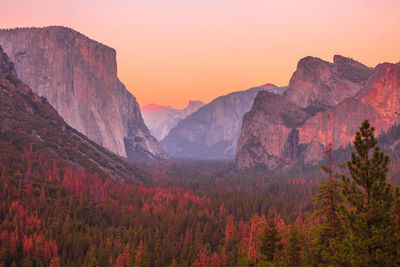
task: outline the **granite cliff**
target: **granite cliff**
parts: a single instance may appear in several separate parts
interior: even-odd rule
[[[8,55],[15,65],[18,77],[31,88],[37,94],[46,98],[50,104],[54,107],[67,123],[97,143],[117,154],[134,160],[141,159],[162,159],[167,157],[155,138],[151,136],[142,118],[138,104],[135,98],[118,79],[117,72],[116,53],[114,49],[92,40],[73,30],[63,27],[52,26],[43,28],[26,28],[7,30],[0,30],[0,44]]]
[[[185,118],[189,115],[196,111],[204,105],[204,103],[200,101],[189,101],[187,107],[183,109],[175,109],[169,106],[162,106],[154,104],[150,104],[142,107],[141,110],[143,118],[152,135],[158,139],[156,140],[161,140],[168,134],[170,130],[178,124],[181,120]]]
[[[298,106],[294,105],[282,96],[264,91],[261,91],[257,94],[252,109],[244,115],[241,133],[237,145],[237,151],[241,152],[237,154],[235,161],[238,168],[244,168],[257,165],[267,165],[272,168],[289,163],[297,157],[298,153],[296,146],[298,142],[298,131],[296,127],[302,124],[307,117],[307,113]]]
[[[8,162],[9,158],[14,159],[24,153],[34,153],[44,160],[51,160],[58,164],[64,164],[76,168],[85,170],[90,173],[97,173],[102,177],[110,177],[116,180],[125,181],[132,181],[132,178],[142,180],[146,174],[142,171],[128,163],[121,157],[98,145],[79,132],[67,125],[54,108],[47,102],[46,98],[38,96],[26,85],[19,80],[14,66],[0,46],[0,161],[4,164],[15,164],[15,162]]]
[[[323,157],[322,153],[329,143],[333,143],[335,148],[343,147],[349,144],[363,119],[368,119],[375,125],[379,131],[388,129],[394,122],[393,116],[387,120],[383,114],[390,114],[397,111],[397,102],[392,99],[397,97],[388,93],[396,91],[393,86],[389,86],[389,77],[384,78],[384,66],[379,66],[374,69],[365,66],[351,59],[340,56],[335,56],[332,64],[309,56],[300,61],[297,68],[290,81],[289,87],[282,97],[270,94],[262,93],[258,94],[250,111],[244,115],[241,132],[236,152],[235,163],[237,167],[242,169],[260,166],[265,166],[270,169],[278,167],[287,167],[299,160],[304,160],[305,163],[314,164]],[[381,82],[380,88],[386,88],[379,91],[386,96],[377,101],[372,97],[378,94],[373,88],[377,87],[377,81]],[[369,94],[369,101],[365,99]]]
[[[298,64],[297,69],[291,77],[288,88],[285,93],[285,97],[290,101],[303,108],[307,108],[311,111],[314,111],[334,106],[347,98],[355,95],[362,87],[372,73],[372,69],[351,59],[336,55],[333,60],[333,64],[314,57],[307,57],[300,60]]]
[[[345,147],[351,142],[360,124],[363,120],[368,119],[375,128],[377,136],[386,132],[393,126],[400,122],[400,64],[393,64],[385,63],[377,66],[365,86],[354,97],[347,99],[338,105],[334,107],[319,113],[306,121],[299,129],[299,145],[306,147],[305,158],[306,163],[311,163],[315,162],[321,158],[321,154],[313,152],[322,151],[331,142],[335,148]]]

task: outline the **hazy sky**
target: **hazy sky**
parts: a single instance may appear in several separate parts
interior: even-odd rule
[[[216,97],[232,91],[241,90],[266,83],[274,83],[278,85],[287,85],[299,59],[309,55],[332,61],[334,53],[354,58],[370,66],[386,61],[391,62],[400,62],[400,0],[259,0],[115,0],[111,1],[99,0],[0,0],[0,28],[31,26],[61,25],[70,27],[98,41],[116,49],[119,78],[137,98],[141,106],[150,103],[169,105],[180,108],[185,106],[190,99],[208,102]]]

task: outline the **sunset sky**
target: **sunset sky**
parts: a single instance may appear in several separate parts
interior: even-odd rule
[[[291,0],[282,1],[256,0],[116,0],[112,1],[100,0],[69,1],[59,0],[1,0],[0,21],[0,28],[59,25],[70,27],[89,37],[116,49],[119,78],[137,98],[140,105],[154,103],[181,108],[185,106],[190,99],[208,102],[219,96],[233,91],[242,90],[266,83],[273,83],[277,85],[287,85],[299,59],[309,55],[332,61],[333,55],[339,54],[353,58],[370,66],[383,62],[400,62],[400,0]]]

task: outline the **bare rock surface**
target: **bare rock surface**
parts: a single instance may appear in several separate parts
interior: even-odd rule
[[[312,110],[335,106],[345,99],[353,96],[359,91],[372,73],[372,69],[362,64],[351,59],[336,55],[333,60],[333,64],[314,57],[306,57],[300,60],[296,70],[290,80],[288,88],[285,93],[285,97],[290,101],[303,108],[307,108]]]
[[[400,122],[400,64],[393,64],[386,63],[378,65],[375,69],[374,72],[364,87],[354,97],[347,99],[338,105],[325,111],[319,113],[307,120],[305,124],[299,127],[299,145],[307,145],[308,154],[306,152],[306,162],[314,162],[321,158],[321,154],[311,153],[311,151],[320,151],[326,147],[331,142],[335,148],[344,147],[353,141],[354,136],[360,125],[363,120],[368,119],[376,129],[376,134],[378,135],[387,131],[393,126]]]
[[[45,97],[67,123],[94,141],[119,155],[133,159],[162,159],[167,157],[155,138],[151,135],[142,118],[138,104],[135,98],[118,79],[117,74],[116,51],[73,30],[63,27],[53,26],[42,28],[24,28],[8,30],[0,30],[0,44],[14,63],[18,77],[40,96]]]
[[[270,168],[274,168],[292,162],[298,155],[297,145],[298,141],[298,132],[297,127],[302,124],[307,117],[307,113],[298,106],[294,105],[282,96],[264,91],[260,91],[257,95],[251,110],[244,115],[242,129],[237,146],[237,152],[235,162],[237,167],[242,169],[254,167],[258,165],[266,165]]]
[[[272,169],[279,167],[284,168],[300,160],[308,164],[315,164],[322,159],[328,144],[332,143],[334,149],[343,148],[350,144],[359,126],[363,120],[368,119],[375,127],[378,135],[385,132],[400,122],[400,87],[399,64],[381,64],[373,69],[367,67],[351,59],[336,55],[332,64],[316,58],[308,57],[300,60],[296,71],[291,79],[288,90],[281,96],[260,92],[257,96],[250,112],[244,115],[241,132],[236,152],[235,163],[237,167],[242,169],[263,166]]]
[[[29,153],[45,161],[51,159],[54,164],[62,163],[77,169],[83,169],[90,173],[96,173],[104,178],[109,177],[121,181],[141,181],[147,174],[131,164],[121,157],[98,145],[76,130],[69,126],[65,122],[53,107],[47,102],[46,98],[38,96],[25,84],[19,80],[13,64],[0,47],[0,160],[7,162],[8,157],[14,158],[24,153]]]

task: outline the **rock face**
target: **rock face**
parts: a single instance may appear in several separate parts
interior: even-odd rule
[[[350,143],[361,122],[368,118],[379,131],[388,129],[395,121],[394,116],[388,116],[398,110],[398,98],[394,83],[389,80],[395,80],[389,73],[397,73],[393,71],[383,70],[388,67],[396,69],[395,65],[384,65],[371,69],[353,60],[336,55],[332,64],[316,58],[308,57],[300,60],[296,71],[291,79],[289,87],[282,97],[270,94],[261,93],[257,96],[250,112],[245,114],[236,152],[235,165],[242,169],[263,166],[272,169],[278,167],[287,167],[299,160],[303,160],[307,163],[315,163],[323,157],[322,153],[328,144],[332,143],[335,148],[343,147]],[[383,95],[377,101],[377,95]],[[375,88],[381,88],[378,92]]]
[[[147,158],[156,159],[167,158],[165,154],[154,137],[152,137],[142,119],[139,107],[135,98],[118,79],[117,74],[116,51],[111,48],[92,40],[77,32],[66,27],[54,27],[5,30],[0,30],[0,44],[15,64],[18,77],[29,86],[40,96],[46,97],[50,104],[55,108],[68,124],[84,134],[97,143],[118,154],[133,159],[142,159]]]
[[[0,158],[7,161],[8,156],[18,156],[26,150],[33,146],[35,153],[40,152],[42,158],[56,159],[70,166],[78,168],[82,168],[91,173],[96,172],[103,177],[108,176],[118,180],[130,180],[134,177],[138,178],[143,177],[143,172],[132,166],[120,157],[90,140],[85,136],[69,126],[64,121],[57,112],[47,101],[45,97],[40,97],[36,94],[26,85],[19,80],[15,68],[0,46]]]
[[[267,165],[271,168],[275,168],[279,165],[287,164],[297,158],[299,152],[297,148],[298,140],[298,130],[295,128],[302,124],[308,115],[302,109],[288,101],[282,96],[264,91],[260,91],[256,97],[251,111],[246,113],[243,118],[242,130],[237,145],[237,149],[238,153],[235,160],[237,167],[242,169],[252,167],[258,165]]]
[[[378,135],[387,131],[391,127],[400,122],[400,64],[390,64],[387,63],[378,65],[366,84],[354,97],[347,99],[335,107],[319,113],[307,120],[305,124],[299,127],[299,145],[308,147],[305,156],[306,162],[314,162],[320,159],[321,155],[317,153],[311,153],[314,151],[321,151],[331,142],[335,148],[344,147],[353,141],[354,136],[360,125],[363,120],[368,119],[375,128]]]
[[[288,88],[285,93],[285,98],[303,108],[308,108],[311,112],[330,107],[335,106],[343,100],[356,94],[362,87],[372,73],[372,69],[351,59],[336,55],[332,63],[324,61],[318,58],[308,57],[301,59],[298,64],[297,69],[290,80]]]
[[[178,123],[161,142],[162,147],[166,150],[169,155],[178,158],[203,159],[233,159],[237,141],[240,132],[242,119],[245,112],[249,111],[256,95],[260,91],[265,88],[257,87],[242,91],[236,92],[223,96],[217,98],[190,115]]]
[[[145,122],[150,131],[151,134],[159,140],[161,140],[168,134],[170,130],[177,125],[180,121],[199,109],[200,107],[204,106],[204,103],[200,101],[189,101],[189,102],[186,108],[179,110],[180,109],[175,109],[169,106],[162,106],[154,104],[150,104],[145,106],[141,108],[142,115]]]

